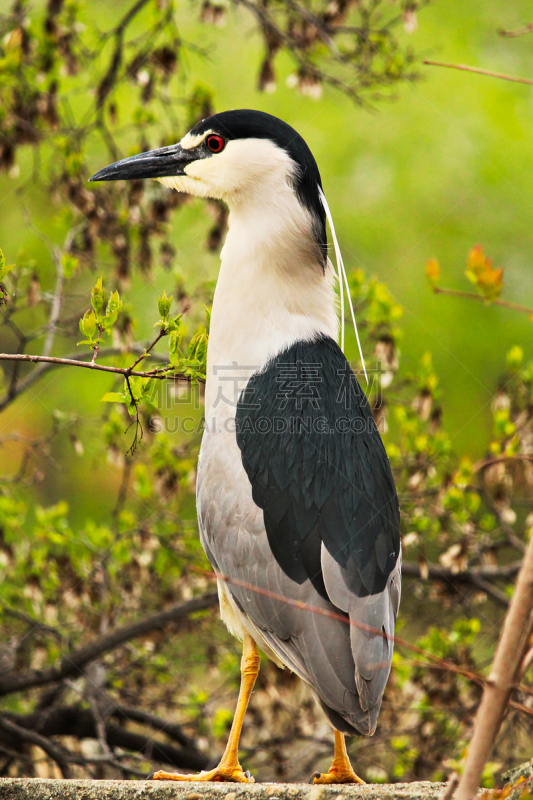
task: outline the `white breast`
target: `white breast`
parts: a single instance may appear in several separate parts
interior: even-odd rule
[[[261,183],[261,196],[248,198],[242,205],[230,205],[229,232],[222,253],[222,263],[213,305],[207,363],[206,420],[227,415],[232,402],[235,407],[239,396],[251,374],[260,369],[275,355],[298,340],[309,340],[322,333],[337,339],[338,323],[333,286],[333,273],[329,262],[325,274],[319,261],[317,247],[311,231],[312,220],[285,179],[281,181],[274,178],[269,184]],[[222,410],[220,401],[223,397],[227,408]]]

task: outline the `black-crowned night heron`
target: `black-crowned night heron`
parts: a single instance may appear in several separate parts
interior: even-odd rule
[[[155,178],[167,186],[196,196],[222,199],[230,206],[229,230],[221,256],[221,268],[213,303],[207,361],[206,422],[198,466],[197,504],[201,540],[218,578],[221,614],[230,631],[243,641],[241,689],[228,744],[218,768],[196,776],[155,773],[157,779],[249,781],[238,762],[238,743],[245,713],[260,665],[256,644],[278,664],[290,668],[314,690],[335,731],[335,755],[330,771],[312,776],[316,783],[359,782],[346,755],[344,734],[373,735],[392,661],[392,640],[400,597],[399,506],[389,462],[367,401],[338,343],[338,320],[332,267],[327,257],[326,213],[330,216],[316,163],[303,138],[285,122],[259,111],[243,110],[219,113],[197,124],[178,144],[124,159],[98,172],[91,181]]]

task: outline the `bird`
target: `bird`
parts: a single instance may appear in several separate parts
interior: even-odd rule
[[[390,463],[365,394],[338,343],[339,317],[335,272],[328,256],[327,219],[332,223],[317,163],[303,137],[285,121],[259,110],[242,109],[219,112],[197,123],[178,143],[125,158],[95,173],[92,182],[153,178],[172,190],[224,201],[229,208],[228,229],[212,306],[205,389],[205,424],[197,469],[197,511],[201,542],[217,577],[221,619],[243,644],[240,691],[227,745],[218,767],[195,776],[158,771],[153,779],[253,782],[238,760],[238,746],[245,715],[259,669],[259,649],[277,664],[294,672],[311,688],[334,730],[334,755],[330,770],[310,776],[313,784],[361,783],[348,758],[344,735],[373,735],[392,664],[394,633],[401,592],[400,508]]]

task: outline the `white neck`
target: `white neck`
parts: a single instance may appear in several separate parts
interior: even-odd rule
[[[262,183],[259,191],[240,203],[230,202],[229,232],[221,255],[222,263],[213,303],[207,365],[206,412],[214,406],[215,415],[219,416],[220,396],[236,401],[251,374],[261,368],[275,355],[297,341],[313,339],[321,333],[337,339],[338,323],[332,273],[329,261],[325,275],[311,229],[311,216],[302,206],[286,180],[280,182],[273,177],[271,186]]]

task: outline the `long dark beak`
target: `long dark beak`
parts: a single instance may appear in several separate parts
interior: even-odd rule
[[[103,181],[126,180],[184,175],[184,166],[202,157],[196,148],[191,150],[184,149],[178,144],[143,153],[121,160],[102,169],[91,177],[89,181]]]

